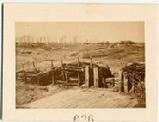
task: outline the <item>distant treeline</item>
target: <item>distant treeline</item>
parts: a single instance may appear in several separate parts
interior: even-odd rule
[[[139,43],[137,42],[134,42],[130,40],[126,40],[126,41],[112,42],[107,41],[105,42],[80,42],[82,43],[78,42],[74,43],[68,42],[63,43],[55,42],[19,42],[21,41],[17,42],[16,43],[17,47],[19,45],[23,46],[22,45],[34,46],[37,46],[50,45],[50,44],[53,45],[51,44],[56,45],[54,44],[61,45],[68,45],[72,44],[70,45],[77,44],[134,44]],[[139,42],[140,43],[145,43],[143,42]]]
[[[17,44],[39,44],[37,45],[44,44],[54,44],[58,43],[69,44],[78,44],[76,43],[80,44],[78,43],[87,44],[95,43],[102,44],[111,44],[109,43],[113,44],[111,43],[126,44],[133,44],[138,43],[131,40],[121,40],[114,42],[107,40],[109,41],[105,40],[101,41],[99,40],[96,42],[91,42],[91,41],[86,39],[84,42],[84,40],[80,41],[77,36],[73,37],[72,40],[68,40],[67,41],[66,36],[62,36],[57,39],[59,40],[50,40],[52,39],[46,36],[36,37],[36,38],[32,36],[26,35],[20,37],[16,37],[16,40]]]

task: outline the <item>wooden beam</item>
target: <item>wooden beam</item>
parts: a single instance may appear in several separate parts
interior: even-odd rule
[[[64,67],[63,70],[66,71],[72,71],[79,72],[83,72],[85,70],[83,68],[79,68],[73,67],[75,68],[71,67]]]

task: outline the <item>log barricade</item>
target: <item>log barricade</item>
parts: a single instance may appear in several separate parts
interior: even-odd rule
[[[101,79],[103,78],[112,77],[110,69],[106,67],[99,67],[97,64],[93,63],[93,61],[91,57],[90,63],[86,62],[80,62],[78,57],[78,59],[76,63],[63,63],[63,61],[61,58],[61,66],[59,67],[54,66],[54,64],[53,60],[45,60],[51,62],[50,69],[49,71],[45,72],[39,71],[34,62],[32,62],[32,63],[34,70],[35,71],[30,71],[24,70],[24,66],[23,69],[16,72],[17,79],[21,79],[23,81],[27,83],[35,83],[39,85],[44,84],[53,84],[51,85],[61,84],[61,83],[65,86],[80,86],[84,84],[86,85],[86,87],[94,86],[95,87],[99,87],[103,86],[102,81]]]

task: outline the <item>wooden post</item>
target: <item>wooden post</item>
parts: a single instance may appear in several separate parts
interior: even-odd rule
[[[112,86],[113,88],[115,85],[115,79],[113,77]]]
[[[61,65],[62,69],[63,81],[65,81],[65,74],[63,62],[62,57],[61,59]]]
[[[128,93],[128,74],[126,73],[124,73],[124,92],[127,93]]]
[[[123,79],[124,76],[122,71],[120,71],[119,74],[119,80],[120,78],[119,85],[119,92],[123,92],[123,83],[124,77]]]
[[[67,72],[65,73],[66,77],[66,83],[68,83],[68,73]]]
[[[54,64],[52,59],[51,62],[51,68],[54,68]]]
[[[85,66],[85,83],[88,88],[90,86],[89,79],[89,66]]]
[[[80,73],[78,71],[78,86],[80,86]],[[79,56],[78,59],[78,68],[80,65]]]
[[[37,75],[37,82],[38,86],[40,83],[39,79],[39,75]]]
[[[38,70],[35,65],[34,60],[32,63],[34,68],[36,72],[37,73],[38,73]],[[39,77],[37,74],[37,82],[38,86],[40,84]]]
[[[135,83],[134,78],[135,76],[134,75],[136,74],[132,73],[131,82],[132,82],[132,86],[130,90],[130,93],[135,93]]]
[[[54,71],[54,67],[53,60],[51,60],[51,66],[52,78],[52,85],[55,85],[55,80]]]
[[[34,61],[32,63],[34,68],[37,73],[38,73],[38,69],[36,67]]]
[[[63,67],[63,59],[61,57],[61,67]]]
[[[98,76],[98,67],[94,67],[93,70],[93,72],[94,84],[95,87],[99,87]]]
[[[105,78],[102,78],[102,82],[104,86],[104,88],[108,88],[107,87],[105,83]]]
[[[135,73],[133,71],[132,75],[133,74],[132,80],[133,84],[132,83],[133,87],[133,93],[137,92],[135,90]]]
[[[93,68],[93,61],[91,56],[90,59],[90,67]]]
[[[26,76],[24,67],[24,63],[23,65],[23,72],[24,80],[23,78],[24,82],[26,82]]]
[[[80,86],[80,73],[78,71],[78,86]]]

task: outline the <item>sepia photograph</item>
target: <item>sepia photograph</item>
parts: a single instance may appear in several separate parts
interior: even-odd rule
[[[16,66],[15,97],[16,109],[27,109],[42,108],[46,109],[61,108],[129,108],[146,108],[146,101],[145,58],[145,26],[143,21],[77,21],[65,22],[16,22],[15,25]]]
[[[158,88],[157,84],[158,78],[157,71],[158,57],[158,46],[157,42],[158,36],[158,5],[142,4],[99,4],[95,3],[79,4],[62,4],[58,3],[54,4],[40,3],[6,3],[4,6],[4,21],[3,64],[3,114],[2,116],[5,121],[43,121],[66,122],[143,122],[157,122],[157,92]]]

